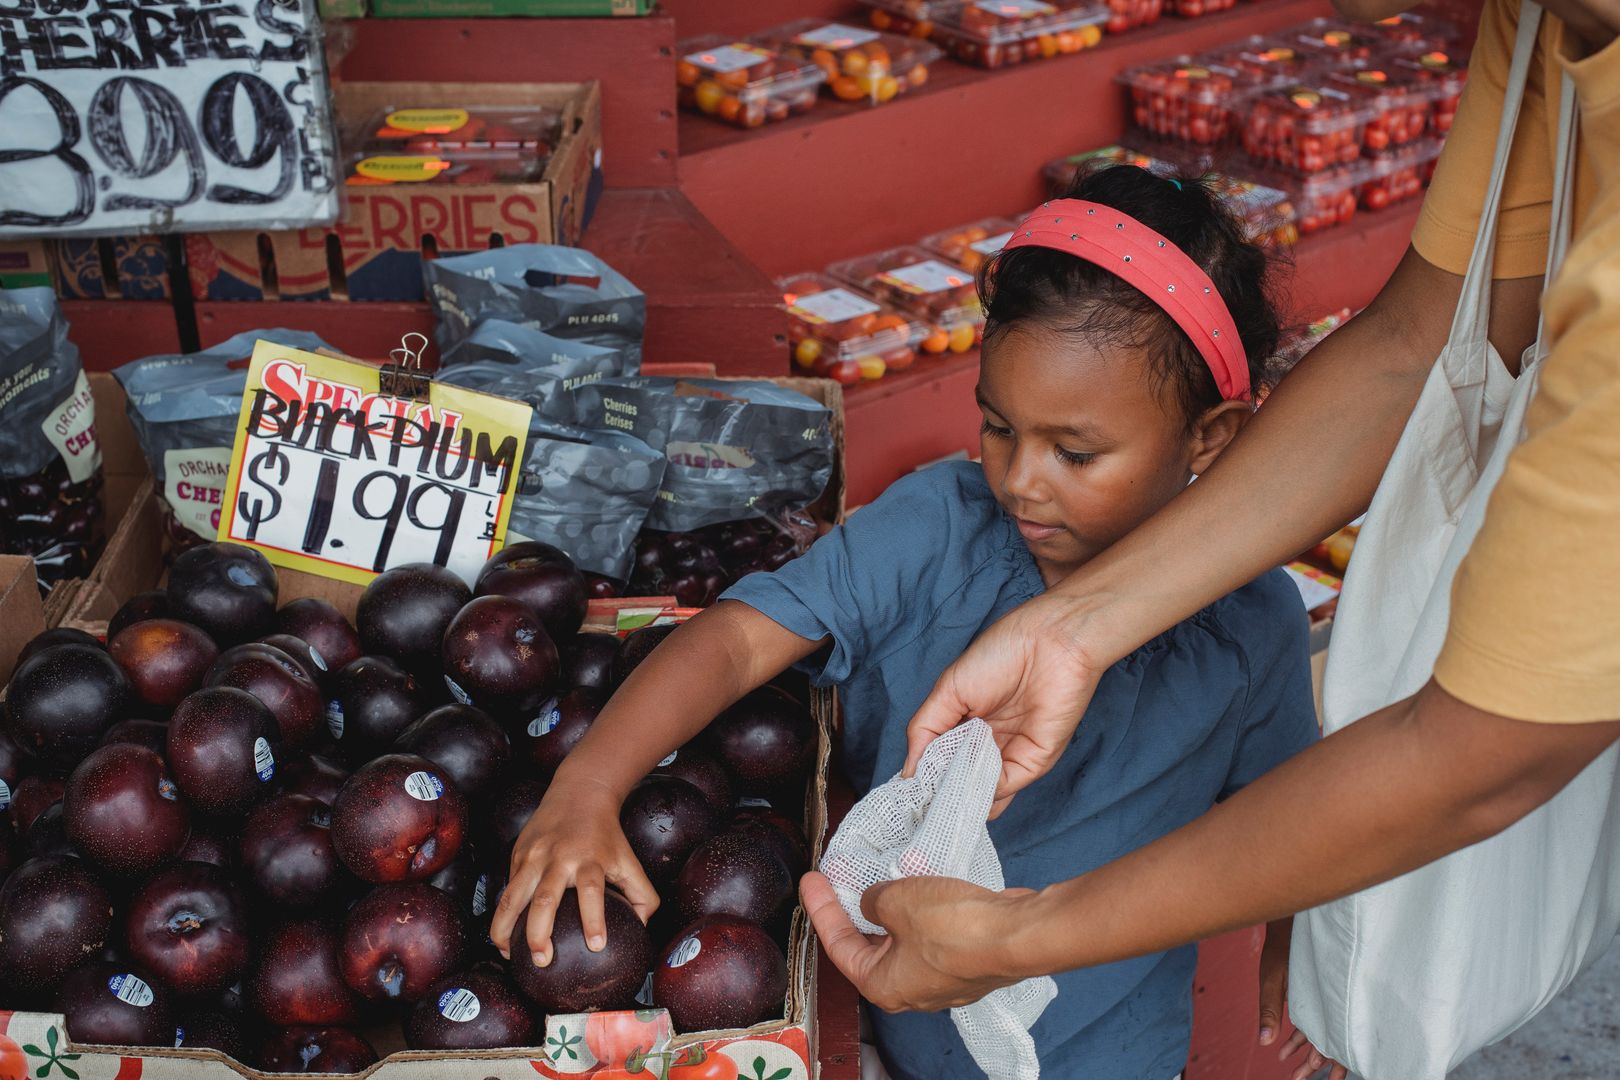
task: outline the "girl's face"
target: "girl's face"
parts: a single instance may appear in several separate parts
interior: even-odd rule
[[[1174,403],[1163,401],[1151,380],[1145,350],[1110,347],[1100,351],[1080,339],[1033,324],[1018,324],[984,342],[977,396],[983,416],[981,450],[985,475],[1000,505],[1013,518],[1049,586],[1099,553],[1170,500],[1219,453],[1241,424],[1247,408],[1235,402],[1212,409],[1191,431]]]

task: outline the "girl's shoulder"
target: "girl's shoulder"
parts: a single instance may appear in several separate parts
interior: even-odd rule
[[[958,549],[1000,549],[1015,535],[1012,527],[991,492],[980,465],[966,461],[946,461],[927,467],[895,481],[876,499],[850,516],[849,523],[862,528],[899,532]]]
[[[1165,650],[1228,653],[1250,671],[1270,669],[1280,662],[1309,662],[1309,622],[1298,590],[1281,568],[1266,572],[1141,646],[1128,660],[1143,660]]]

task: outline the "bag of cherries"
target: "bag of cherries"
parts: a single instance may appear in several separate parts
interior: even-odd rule
[[[0,289],[0,552],[33,556],[42,592],[61,580],[87,574],[103,538],[101,454],[95,431],[94,400],[75,345],[67,339],[68,329],[51,288]]]

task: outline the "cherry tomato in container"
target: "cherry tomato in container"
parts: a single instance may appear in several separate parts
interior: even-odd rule
[[[1006,218],[992,217],[930,235],[921,241],[922,247],[937,254],[976,275],[985,262],[1005,245],[1016,223]]]
[[[1261,92],[1251,100],[1243,130],[1243,147],[1257,163],[1305,175],[1356,162],[1361,157],[1366,117],[1345,92],[1323,82],[1297,85]]]
[[[1225,142],[1233,129],[1232,122],[1250,79],[1236,70],[1189,56],[1180,56],[1167,61],[1125,70],[1118,78],[1129,90],[1133,121],[1136,127],[1156,137],[1204,146]]]
[[[791,55],[770,43],[753,40],[736,40],[720,35],[707,35],[678,43],[677,99],[682,106],[744,128],[756,128],[806,111],[816,103],[818,89],[828,76],[808,55],[795,51]]]
[[[879,302],[871,296],[825,274],[805,273],[779,278],[776,283],[782,293],[784,310],[790,315],[789,344],[795,369],[850,384],[908,368],[915,362],[917,342],[926,334],[925,328],[891,306]]]
[[[872,26],[906,36],[927,37],[958,61],[986,68],[996,68],[1074,54],[1098,44],[1110,11],[1104,0],[865,0],[871,7]],[[1134,3],[1160,4],[1163,0],[1129,0]]]
[[[919,343],[924,353],[962,353],[972,348],[981,338],[984,319],[973,273],[921,247],[910,245],[829,265],[828,274],[890,306],[926,329]]]
[[[1338,72],[1330,76],[1330,83],[1349,97],[1354,108],[1363,115],[1362,146],[1367,153],[1374,154],[1406,145],[1422,137],[1428,129],[1430,112],[1427,87],[1406,69],[1366,66]]]
[[[778,48],[785,59],[806,59],[823,72],[830,95],[842,100],[877,105],[886,103],[927,82],[930,66],[942,56],[940,48],[926,41],[843,23],[830,23],[821,19],[800,19],[757,36],[754,40],[768,47]]]
[[[1432,134],[1444,136],[1451,128],[1467,78],[1467,67],[1458,57],[1444,50],[1432,50],[1414,57],[1398,59],[1393,66],[1397,70],[1410,76],[1416,87],[1414,94],[1422,98],[1428,114],[1428,129]]]

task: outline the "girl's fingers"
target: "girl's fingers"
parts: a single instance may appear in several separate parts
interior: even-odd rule
[[[1285,1043],[1279,1054],[1279,1060],[1283,1060],[1295,1054],[1302,1046],[1307,1045],[1305,1034],[1296,1028]]]
[[[539,874],[526,864],[522,868],[518,868],[504,888],[496,905],[490,930],[490,938],[504,957],[510,959],[511,935],[539,880]]]
[[[600,952],[606,946],[606,932],[604,906],[604,877],[601,868],[593,864],[584,864],[575,870],[574,882],[583,935],[588,949],[594,952]]]
[[[1334,1062],[1333,1068],[1330,1074],[1329,1080],[1348,1080],[1348,1072],[1347,1068]]]
[[[617,865],[606,876],[625,896],[644,924],[648,921],[660,906],[661,900],[639,863],[632,854],[626,852]]]
[[[552,956],[550,937],[554,922],[556,908],[563,892],[568,887],[571,871],[553,864],[541,879],[529,904],[526,935],[527,943],[536,966],[545,967],[550,963]]]

